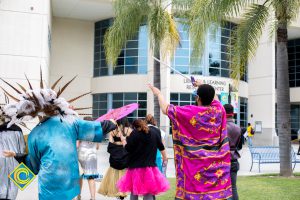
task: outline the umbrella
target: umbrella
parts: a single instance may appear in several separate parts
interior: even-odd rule
[[[119,108],[114,109],[103,115],[97,119],[95,120],[100,122],[104,120],[109,120],[111,119],[118,120],[128,115],[137,109],[138,109],[139,105],[138,103],[132,103]]]

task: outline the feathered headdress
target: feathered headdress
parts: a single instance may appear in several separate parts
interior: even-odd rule
[[[15,87],[11,84],[1,78],[0,79],[15,91],[19,94],[17,97],[11,95],[8,91],[1,87],[5,94],[12,99],[16,101],[16,103],[11,103],[3,107],[3,113],[10,118],[10,122],[8,123],[8,127],[15,123],[19,123],[30,120],[36,117],[43,118],[45,117],[58,116],[63,120],[71,123],[78,117],[78,113],[75,111],[78,110],[88,109],[91,107],[85,108],[71,108],[70,103],[71,103],[86,95],[90,94],[90,92],[81,95],[77,97],[73,98],[68,101],[61,97],[61,95],[70,84],[76,77],[76,76],[66,83],[63,87],[58,89],[58,93],[54,90],[58,83],[61,81],[62,77],[55,81],[51,88],[46,88],[43,82],[42,71],[40,70],[40,88],[33,88],[32,85],[26,75],[25,76],[29,86],[29,89],[27,89],[17,82],[18,87],[19,86],[20,90]]]

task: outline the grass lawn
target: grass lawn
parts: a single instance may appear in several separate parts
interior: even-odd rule
[[[277,175],[250,176],[239,176],[237,182],[238,180],[238,191],[240,200],[300,200],[300,176],[298,173],[295,177],[287,178],[278,177]],[[175,192],[175,179],[169,179],[171,184],[171,190],[164,195],[158,197],[157,200],[173,200]]]

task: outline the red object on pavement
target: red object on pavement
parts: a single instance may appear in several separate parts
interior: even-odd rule
[[[119,108],[114,109],[103,115],[94,121],[98,121],[100,122],[104,120],[109,120],[111,119],[118,120],[128,115],[134,111],[138,109],[139,105],[138,103],[132,103]]]

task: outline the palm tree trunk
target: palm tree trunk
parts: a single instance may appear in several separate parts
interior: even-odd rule
[[[156,88],[161,89],[161,85],[160,68],[160,62],[154,60],[154,72],[153,83]],[[160,127],[160,110],[159,103],[157,98],[154,98],[154,117],[157,123],[157,126]],[[159,42],[155,42],[154,51],[154,57],[157,57],[155,58],[160,59],[160,46]]]
[[[289,86],[288,65],[287,40],[288,42],[287,27],[287,22],[282,20],[281,20],[278,27],[277,32],[277,54],[276,52],[277,70],[277,123],[279,139],[280,155],[280,176],[292,176],[291,150],[291,128],[290,105],[290,90]]]

